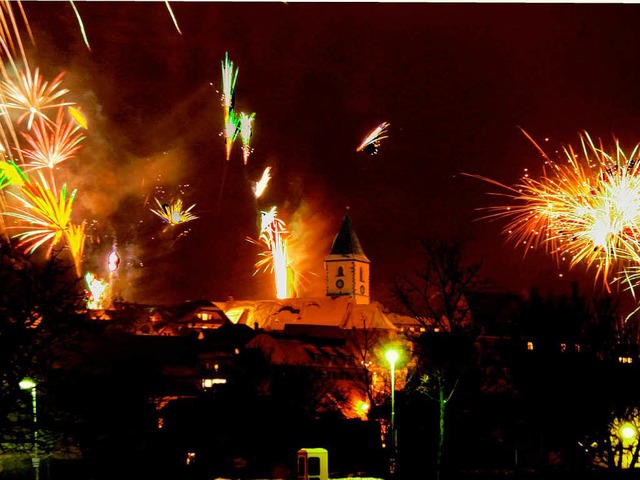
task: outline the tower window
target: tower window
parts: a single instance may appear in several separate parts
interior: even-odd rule
[[[337,275],[339,277],[343,277],[344,275],[343,267],[339,265]]]
[[[359,277],[361,282],[363,282],[364,281],[363,276],[363,270],[361,266],[359,269]]]

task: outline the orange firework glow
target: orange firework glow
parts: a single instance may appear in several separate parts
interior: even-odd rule
[[[87,272],[84,277],[89,293],[87,301],[87,308],[93,310],[104,309],[107,299],[108,286],[109,286],[108,282],[100,281],[92,272]]]
[[[116,247],[114,246],[107,259],[107,265],[108,271],[112,274],[114,274],[117,270],[120,263],[120,258],[118,254],[117,255]]]
[[[613,153],[607,154],[602,145],[596,145],[585,131],[580,137],[582,149],[578,153],[571,146],[564,148],[566,163],[553,162],[536,143],[525,133],[542,154],[545,160],[542,176],[536,180],[525,174],[518,184],[511,187],[478,175],[469,175],[505,189],[507,193],[493,194],[508,198],[513,204],[481,208],[492,213],[482,218],[504,218],[509,219],[503,231],[515,244],[524,246],[529,250],[543,245],[558,261],[568,258],[570,268],[581,262],[596,271],[595,278],[602,277],[605,288],[609,290],[609,285],[628,265],[640,262],[640,166],[635,158],[640,145],[636,145],[630,154],[625,154],[616,139]]]

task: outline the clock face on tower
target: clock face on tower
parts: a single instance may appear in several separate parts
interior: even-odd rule
[[[361,285],[360,288],[360,294],[364,295],[365,293],[365,289],[364,285]]]
[[[338,279],[336,282],[336,287],[340,289],[342,289],[344,285],[344,281],[342,279]]]

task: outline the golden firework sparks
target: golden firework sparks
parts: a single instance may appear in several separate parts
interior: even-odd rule
[[[195,206],[195,204],[183,211],[183,203],[181,199],[177,199],[174,203],[163,203],[156,198],[154,198],[160,209],[149,209],[164,221],[170,225],[175,225],[185,223],[197,219],[198,217],[190,212]]]
[[[72,207],[76,192],[74,189],[68,196],[65,184],[59,192],[54,191],[41,176],[40,182],[26,181],[18,193],[10,192],[8,193],[20,201],[23,207],[16,207],[11,211],[2,212],[4,215],[14,217],[27,223],[29,225],[19,225],[8,227],[23,230],[12,237],[20,240],[18,247],[26,245],[28,253],[32,253],[42,245],[48,242],[47,256],[51,254],[52,249],[62,238],[69,226],[71,217]]]
[[[543,247],[558,260],[568,258],[570,268],[579,263],[595,269],[595,279],[602,278],[605,288],[609,289],[609,285],[628,263],[640,261],[640,178],[639,165],[636,159],[640,145],[636,145],[629,154],[625,153],[616,139],[612,154],[607,153],[602,145],[597,146],[585,131],[580,137],[582,149],[579,154],[571,146],[564,148],[566,163],[553,162],[536,143],[525,133],[546,159],[540,178],[532,178],[527,174],[522,177],[519,183],[509,186],[479,175],[469,175],[502,188],[507,192],[494,194],[509,199],[509,204],[480,208],[491,213],[482,218],[493,219],[508,219],[502,232],[517,245],[530,249]]]
[[[66,240],[73,260],[76,273],[78,277],[82,277],[82,268],[86,235],[85,233],[86,221],[84,221],[76,225],[70,223],[65,231]]]

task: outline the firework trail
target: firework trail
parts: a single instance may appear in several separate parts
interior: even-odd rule
[[[367,135],[360,145],[357,147],[356,152],[364,152],[368,153],[372,155],[377,154],[380,144],[381,140],[388,137],[387,132],[390,125],[388,122],[383,122]]]
[[[240,133],[243,145],[242,147],[243,153],[243,157],[244,165],[246,166],[248,162],[249,157],[252,151],[250,146],[250,142],[253,132],[253,126],[252,126],[255,115],[255,113],[248,115],[242,112],[240,115],[239,125]]]
[[[65,231],[66,240],[75,268],[76,274],[79,279],[82,275],[82,270],[84,251],[86,236],[85,229],[86,225],[86,221],[84,221],[77,225],[75,225],[70,223]]]
[[[253,188],[254,197],[257,199],[261,197],[265,191],[271,178],[271,167],[267,166],[264,170],[261,177],[258,181],[254,183]]]
[[[220,211],[228,167],[232,146],[239,133],[240,118],[235,116],[234,110],[230,110],[227,122],[225,126],[224,132],[226,155],[226,161],[223,168],[222,177],[218,199],[217,211]]]
[[[178,23],[174,14],[169,3],[169,1],[165,0],[165,4],[169,13],[171,17],[175,27],[179,34],[182,35],[182,33],[178,25]]]
[[[571,146],[563,148],[567,161],[562,163],[552,161],[536,143],[523,131],[545,158],[542,175],[537,180],[525,174],[517,184],[510,187],[480,175],[467,175],[490,183],[503,189],[505,193],[493,193],[509,200],[509,204],[480,208],[489,212],[483,219],[507,219],[503,232],[514,244],[530,249],[544,247],[558,262],[568,258],[570,268],[582,262],[588,269],[595,269],[595,280],[602,279],[605,288],[610,291],[610,285],[628,266],[640,262],[640,166],[635,158],[640,145],[636,145],[630,154],[625,154],[616,139],[613,154],[606,153],[601,143],[597,146],[585,131],[580,136],[581,152],[575,151]]]
[[[77,9],[73,0],[70,0],[70,3],[73,9],[77,19],[80,29],[83,40],[89,51],[91,51],[91,50],[84,26],[83,22],[78,10]]]
[[[239,69],[238,68],[234,69],[234,63],[228,59],[228,51],[225,54],[225,59],[222,63],[222,104],[224,111],[224,124],[227,125],[230,113],[233,109],[235,100],[235,95],[234,91]]]
[[[258,241],[247,236],[246,240],[265,249],[259,255],[261,258],[256,262],[254,275],[260,272],[269,273],[273,273],[277,299],[289,298],[289,287],[290,283],[289,272],[287,257],[287,243],[285,238],[288,233],[285,222],[277,217],[276,207],[274,206],[267,212],[261,211],[261,229]]]
[[[226,154],[227,163],[230,159],[230,157],[232,146],[240,132],[240,125],[241,117],[236,116],[232,109],[229,114],[228,119],[225,125],[224,133]]]

